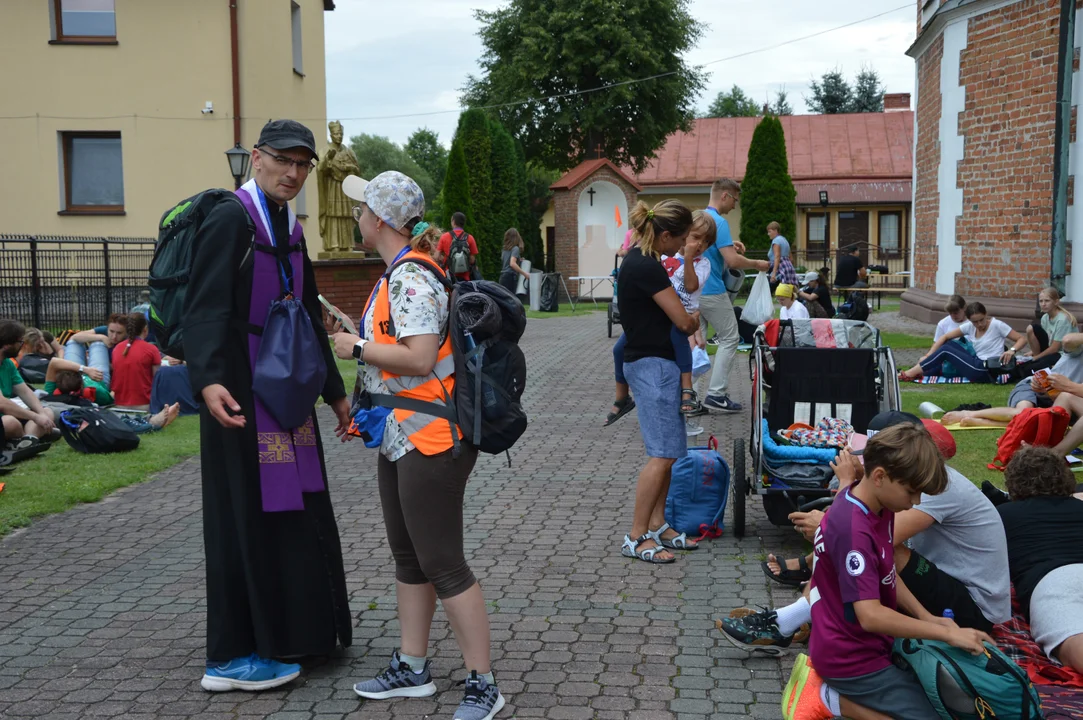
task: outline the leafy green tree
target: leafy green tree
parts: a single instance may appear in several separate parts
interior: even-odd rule
[[[876,71],[868,66],[864,66],[856,77],[853,87],[853,95],[849,111],[855,113],[878,113],[883,111],[883,103],[884,89]]]
[[[544,249],[540,226],[541,219],[547,209],[551,192],[548,187],[557,179],[556,174],[528,165],[522,144],[516,141],[515,146],[520,171],[518,179],[519,211],[519,230],[525,245],[524,257],[531,261],[533,270],[541,271],[545,269]],[[534,179],[539,172],[544,175],[539,181]]]
[[[446,171],[448,156],[448,151],[440,144],[438,134],[427,128],[419,128],[410,136],[404,148],[407,154],[431,176],[437,188],[442,188]]]
[[[462,212],[466,217],[466,228],[474,228],[474,218],[471,200],[469,170],[461,141],[457,140],[452,143],[444,185],[440,195],[440,207],[443,212],[438,218],[439,224],[446,229],[451,229],[451,216],[456,212]]]
[[[793,109],[788,100],[788,93],[783,89],[779,89],[776,94],[776,98],[770,109],[771,114],[776,116],[786,116],[793,115]]]
[[[489,234],[489,246],[484,250],[479,244],[479,261],[486,277],[495,279],[501,271],[501,254],[505,232],[510,228],[515,228],[519,225],[520,195],[520,185],[525,186],[525,168],[520,169],[520,164],[514,141],[506,129],[498,121],[490,121],[490,130],[492,145],[491,155],[492,185],[491,227]],[[520,176],[524,176],[524,182],[520,183]]]
[[[834,114],[851,112],[853,100],[853,91],[840,70],[837,68],[831,71],[824,73],[819,82],[811,80],[812,99],[806,98],[806,103],[813,114]]]
[[[430,174],[399,146],[388,138],[380,136],[362,134],[350,138],[350,146],[357,160],[363,177],[370,179],[383,172],[391,170],[399,171],[414,179],[422,190],[428,206],[435,199],[439,188]]]
[[[761,113],[761,107],[739,87],[735,83],[729,92],[720,91],[709,107],[704,117],[719,118],[746,117],[758,117]]]
[[[499,248],[499,242],[493,237],[494,231],[492,181],[492,142],[489,119],[483,110],[473,109],[463,113],[460,117],[455,139],[461,143],[468,170],[471,204],[473,211],[473,224],[466,228],[477,240],[479,255],[479,267],[488,279],[497,279],[488,272],[494,263],[492,256],[494,247]],[[448,212],[454,213],[456,208],[446,207]]]
[[[506,128],[523,143],[527,158],[553,169],[567,169],[600,153],[617,164],[642,170],[674,130],[691,128],[696,97],[704,86],[705,73],[688,65],[683,58],[702,34],[701,23],[688,12],[688,0],[512,0],[505,6],[492,11],[476,11],[483,48],[481,77],[469,77],[464,88],[464,102],[471,107],[509,104],[492,109]],[[610,85],[658,75],[664,76],[614,87]]]
[[[791,240],[795,239],[796,221],[796,193],[789,175],[785,141],[782,125],[778,118],[769,115],[760,122],[754,132],[749,151],[746,173],[741,185],[741,198],[742,214],[740,226],[740,238],[749,250],[765,250],[770,244],[766,231],[767,225],[774,220],[781,225],[781,234]]]

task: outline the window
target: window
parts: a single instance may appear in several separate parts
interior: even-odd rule
[[[879,212],[879,245],[881,252],[887,255],[895,256],[900,253],[901,219],[901,212]]]
[[[807,218],[807,240],[808,250],[811,252],[815,250],[826,251],[828,239],[828,217],[826,213],[808,213]]]
[[[73,133],[61,133],[64,191],[62,214],[115,214],[124,212],[123,170],[120,132]]]
[[[304,76],[303,67],[302,36],[301,9],[297,2],[291,1],[291,19],[292,37],[293,69],[296,74]]]
[[[114,0],[53,0],[51,7],[54,43],[116,43],[116,29]]]

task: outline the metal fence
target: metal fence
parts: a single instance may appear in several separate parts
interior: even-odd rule
[[[862,258],[867,266],[868,273],[875,278],[874,283],[877,287],[893,287],[904,288],[909,287],[910,255],[907,246],[893,251],[886,251],[877,246],[862,247]],[[832,283],[838,258],[841,254],[840,250],[793,249],[790,256],[795,267],[818,271],[824,268],[828,269],[827,283]]]
[[[0,318],[18,320],[27,325],[54,332],[69,328],[84,329],[102,324],[111,312],[126,312],[137,303],[139,292],[147,288],[148,271],[153,255],[155,238],[5,235],[0,233]]]

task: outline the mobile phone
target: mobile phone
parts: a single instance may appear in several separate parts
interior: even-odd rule
[[[341,322],[344,329],[356,336],[358,333],[356,328],[350,319],[333,306],[322,294],[317,297],[331,315]]]

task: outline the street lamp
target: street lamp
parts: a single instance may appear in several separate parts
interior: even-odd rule
[[[819,199],[820,205],[826,207],[828,204],[828,192],[825,190],[819,190]]]
[[[244,179],[248,174],[251,157],[249,152],[238,143],[234,147],[225,151],[229,164],[231,173],[235,181],[235,189],[239,189]]]

